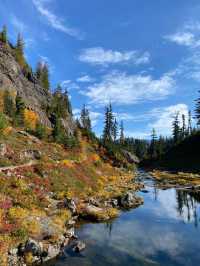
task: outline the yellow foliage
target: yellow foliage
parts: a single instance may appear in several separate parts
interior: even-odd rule
[[[25,261],[27,265],[32,265],[33,261],[33,256],[31,252],[27,252],[29,253],[26,253],[24,257],[25,259]]]
[[[55,217],[54,215],[53,221],[56,225],[58,227],[62,230],[65,229],[66,222],[70,220],[71,216],[70,212],[66,210],[60,210],[60,211]]]
[[[65,159],[65,161],[64,159],[61,163],[65,166],[69,168],[72,168],[74,166],[74,162],[70,160]]]
[[[15,220],[22,220],[28,216],[29,216],[29,211],[20,207],[13,207],[9,209],[9,215],[10,219]]]
[[[31,130],[35,130],[37,122],[38,122],[38,115],[34,112],[30,110],[26,109],[24,111],[24,121],[25,127],[31,129]]]
[[[91,158],[91,161],[96,162],[100,161],[100,159],[99,155],[95,154],[92,154],[90,158]]]
[[[28,232],[33,236],[38,235],[40,235],[41,229],[39,221],[31,219],[32,220],[27,220],[23,221],[22,226],[23,224],[23,226],[27,231]]]
[[[13,128],[9,126],[7,127],[3,130],[3,135],[7,136],[8,135],[12,132]]]

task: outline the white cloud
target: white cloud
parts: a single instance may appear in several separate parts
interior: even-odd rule
[[[63,89],[67,89],[69,91],[75,89],[73,90],[78,90],[79,88],[78,84],[77,84],[74,82],[70,80],[65,80],[61,82],[61,86],[65,88]]]
[[[179,45],[188,46],[186,47],[192,48],[196,48],[200,46],[200,23],[198,22],[188,22],[190,23],[186,23],[181,29],[174,33],[166,36],[164,38]]]
[[[82,82],[85,83],[83,82],[87,83],[92,82],[95,80],[88,75],[83,75],[85,76],[82,76],[78,78],[77,77],[77,82]]]
[[[193,46],[195,42],[195,38],[194,34],[193,34],[189,32],[177,32],[177,33],[170,35],[166,36],[165,38],[171,41],[172,42],[176,43],[176,44],[188,46]]]
[[[151,112],[152,117],[156,118],[157,119],[153,122],[148,124],[148,128],[150,129],[155,128],[155,129],[159,135],[170,135],[172,130],[172,122],[176,113],[179,113],[179,118],[181,122],[182,116],[184,114],[187,122],[188,116],[188,106],[185,104],[181,103],[179,104],[170,106],[162,108],[154,108]]]
[[[95,47],[93,48],[83,49],[79,56],[79,60],[83,62],[89,63],[94,65],[98,65],[107,66],[110,64],[125,63],[132,63],[136,65],[144,64],[149,63],[150,59],[150,55],[147,51],[142,53],[138,51],[122,51],[124,52],[109,50],[105,50],[104,48],[100,47]]]
[[[78,29],[70,27],[71,26],[66,25],[61,18],[56,15],[51,11],[49,9],[46,4],[50,2],[51,1],[41,0],[32,0],[34,5],[38,11],[47,21],[49,25],[55,29],[65,33],[66,34],[76,38],[81,39],[83,38],[83,36]]]
[[[81,93],[89,97],[92,103],[95,103],[100,105],[104,105],[112,101],[112,103],[120,105],[121,104],[132,104],[140,102],[157,100],[162,99],[173,93],[175,85],[173,78],[167,75],[163,75],[160,79],[154,79],[149,75],[127,75],[126,73],[116,72],[112,72],[112,73],[105,75],[100,83],[96,83],[88,87],[87,91],[81,91]]]

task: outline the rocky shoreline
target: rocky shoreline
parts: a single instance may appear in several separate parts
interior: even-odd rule
[[[66,229],[64,233],[60,235],[56,241],[50,240],[50,228],[48,228],[49,231],[44,238],[44,236],[40,239],[29,238],[25,243],[21,243],[16,247],[9,250],[8,259],[8,266],[15,266],[40,265],[57,257],[64,252],[64,250],[67,246],[71,248],[73,252],[80,252],[85,249],[85,245],[82,241],[78,240],[78,238],[75,234],[75,226],[78,221],[82,220],[96,222],[101,222],[115,218],[119,215],[120,210],[125,209],[135,208],[143,204],[143,198],[136,196],[136,190],[128,190],[120,196],[110,199],[105,200],[96,198],[90,198],[86,201],[80,203],[78,199],[71,199],[67,198],[62,201],[56,202],[56,206],[59,208],[64,208],[71,212],[71,219],[66,222]],[[143,185],[138,183],[137,190],[141,189]]]

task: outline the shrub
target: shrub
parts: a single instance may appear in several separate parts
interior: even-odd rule
[[[2,132],[7,128],[9,124],[7,119],[5,115],[1,112],[0,113],[0,133],[4,133]]]
[[[43,125],[41,123],[37,122],[35,130],[35,135],[40,139],[46,139],[47,137],[47,128]]]
[[[30,110],[26,109],[24,111],[24,123],[25,127],[29,130],[35,130],[37,122],[38,122],[38,115],[34,112]]]

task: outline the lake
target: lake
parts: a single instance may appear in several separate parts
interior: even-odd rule
[[[144,180],[145,188],[149,193],[137,193],[144,198],[144,205],[136,209],[130,211],[122,212],[120,216],[112,222],[95,224],[91,223],[85,224],[78,228],[76,233],[86,244],[86,249],[80,254],[75,254],[66,249],[65,255],[55,261],[48,263],[48,266],[104,266],[108,265],[145,266],[157,265],[168,266],[196,266],[200,265],[200,229],[199,225],[200,203],[200,194],[196,193],[191,193],[180,190],[171,189],[163,190],[155,188],[154,182],[148,174],[142,171],[138,171],[138,178]]]

